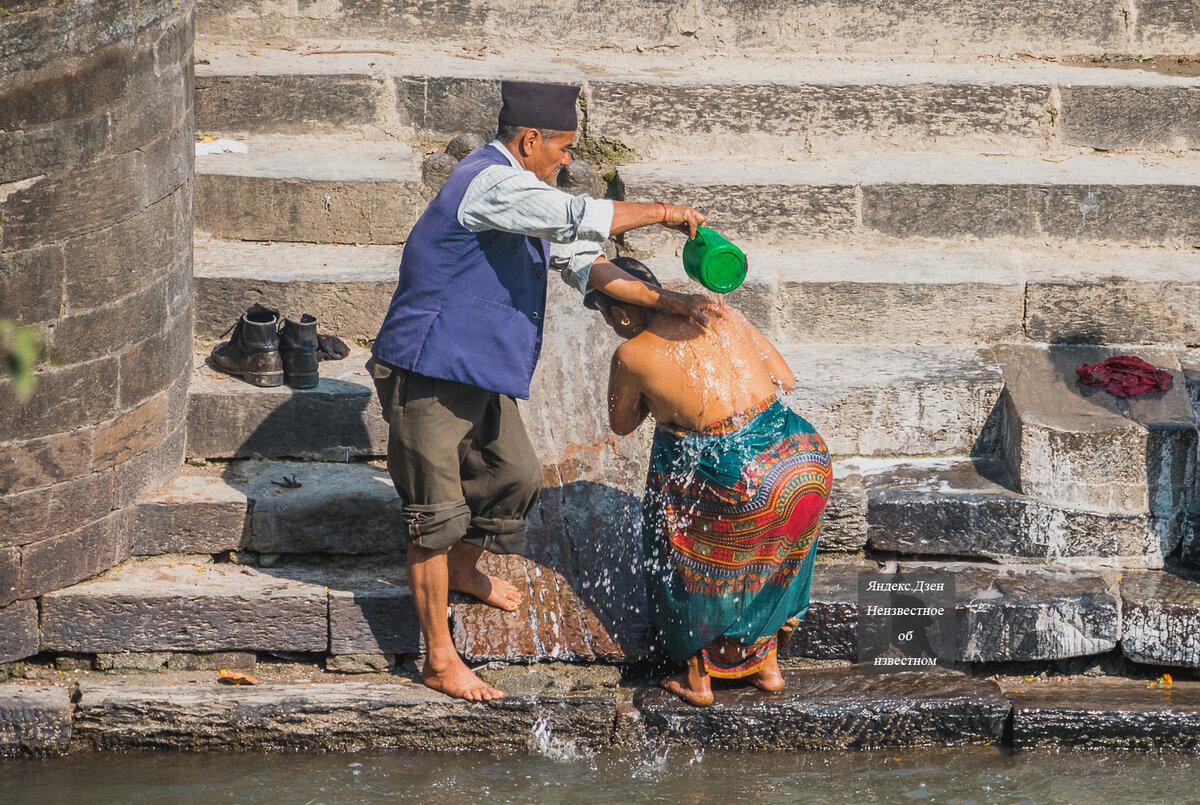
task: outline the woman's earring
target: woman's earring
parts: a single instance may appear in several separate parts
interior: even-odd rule
[[[619,323],[623,326],[627,326],[631,323],[627,316],[622,316]]]

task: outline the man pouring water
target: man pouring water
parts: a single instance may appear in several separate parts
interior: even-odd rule
[[[414,226],[403,252],[397,288],[372,350],[370,366],[389,431],[387,466],[403,502],[409,579],[427,651],[422,677],[427,686],[459,698],[482,702],[504,696],[476,676],[458,656],[447,622],[448,591],[457,590],[506,611],[516,610],[521,598],[515,585],[476,568],[483,551],[523,554],[526,520],[541,490],[541,467],[517,409],[516,398],[526,399],[541,347],[548,272],[553,270],[581,293],[596,289],[615,299],[689,316],[702,324],[722,310],[705,296],[674,293],[637,280],[603,258],[601,244],[610,236],[657,223],[693,235],[706,216],[691,207],[661,203],[639,204],[568,195],[552,186],[559,170],[571,162],[569,150],[576,140],[578,86],[503,81],[497,138],[464,158]]]

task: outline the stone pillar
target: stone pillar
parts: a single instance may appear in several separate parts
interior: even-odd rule
[[[0,316],[44,331],[51,355],[39,370],[32,400],[18,401],[7,381],[0,378],[0,623],[25,623],[34,598],[92,575],[128,557],[131,507],[138,497],[172,477],[182,463],[192,331],[192,255],[194,126],[192,116],[193,0],[10,0],[0,4],[0,237]],[[10,630],[0,630],[0,661],[37,652],[35,616],[32,651]]]

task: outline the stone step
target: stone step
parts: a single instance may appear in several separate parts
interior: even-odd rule
[[[68,750],[72,736],[72,704],[69,691],[64,687],[7,684],[0,686],[0,758],[18,756],[51,756],[65,754]]]
[[[1179,525],[1153,519],[1147,514],[1117,514],[1071,509],[1053,500],[1028,497],[1009,488],[1003,470],[986,462],[977,463],[967,459],[938,459],[926,461],[875,461],[859,467],[868,498],[868,545],[874,550],[912,556],[973,557],[1004,562],[1052,561],[1082,566],[1104,565],[1161,567],[1180,541]]]
[[[247,750],[295,749],[329,751],[350,751],[368,749],[525,751],[536,746],[536,730],[552,731],[556,739],[567,740],[582,749],[596,749],[611,744],[616,709],[615,692],[600,690],[574,694],[514,695],[494,704],[458,701],[404,678],[367,682],[307,683],[287,682],[221,689],[208,684],[152,684],[115,681],[83,681],[74,714],[74,741],[86,749]]]
[[[699,6],[680,0],[650,5],[632,1],[540,4],[531,0],[466,4],[409,3],[400,15],[387,0],[282,6],[267,0],[248,0],[235,3],[203,3],[197,10],[198,38],[269,41],[339,37],[419,43],[440,50],[451,48],[465,58],[482,58],[499,49],[551,51],[570,48],[607,52],[668,50],[672,52],[738,52],[769,48],[791,53],[914,53],[921,56],[961,53],[1005,54],[1025,52],[1055,54],[1144,53],[1193,53],[1200,50],[1200,25],[1189,6],[1166,0],[1143,0],[1134,16],[1120,0],[1056,1],[1035,6],[941,0],[912,4],[879,4],[861,0],[836,4],[802,4],[773,0],[749,8],[735,0],[720,0]],[[545,25],[549,14],[556,24]]]
[[[1190,247],[1200,234],[1200,160],[1188,157],[1152,158],[1128,155],[1077,155],[1061,161],[1033,156],[947,155],[866,153],[852,157],[723,160],[628,164],[618,169],[626,200],[644,202],[662,199],[691,204],[706,211],[713,227],[734,240],[772,239],[777,242],[853,237],[857,244],[869,239],[928,238],[962,241],[1002,238],[1041,242],[1123,243]],[[652,253],[674,239],[667,230],[647,228],[626,233],[624,242],[643,253]]]
[[[1004,692],[1013,705],[1011,738],[1012,746],[1017,749],[1077,747],[1180,753],[1195,753],[1200,746],[1200,684],[1182,681],[1166,686],[1151,686],[1141,679],[1095,678],[1084,680],[1052,680],[1029,683]]]
[[[195,244],[195,336],[201,340],[216,340],[255,302],[278,308],[284,315],[312,314],[318,318],[318,332],[335,334],[346,340],[375,338],[396,286],[401,249],[394,246],[353,246],[288,243],[254,243],[198,238]]]
[[[848,149],[959,150],[1036,152],[1057,147],[1185,149],[1196,145],[1200,100],[1191,79],[1148,72],[1013,61],[929,62],[901,59],[782,56],[667,57],[645,54],[627,65],[586,53],[555,53],[550,65],[531,66],[515,52],[490,54],[478,62],[407,44],[385,43],[379,46],[288,50],[202,43],[198,49],[206,63],[197,66],[196,111],[198,131],[243,135],[307,134],[316,130],[376,132],[410,130],[424,138],[449,138],[463,131],[494,132],[501,78],[571,80],[584,86],[587,135],[620,142],[644,157],[667,158],[681,152],[806,154]],[[738,97],[737,107],[727,107],[728,97]]]
[[[896,746],[998,744],[1011,708],[996,683],[954,673],[876,673],[854,669],[839,668],[784,671],[787,689],[764,702],[761,694],[749,685],[714,691],[715,704],[708,708],[695,708],[661,689],[641,689],[634,698],[646,731],[659,740],[699,747],[741,751],[817,749],[876,749]]]
[[[259,388],[205,365],[208,351],[196,353],[188,401],[188,427],[187,456],[197,458],[232,458],[253,457],[348,461],[353,458],[386,454],[387,432],[372,381],[363,367],[370,354],[355,346],[346,359],[321,364],[322,378],[315,389],[295,390],[287,386]]]
[[[1197,421],[1188,396],[1185,379],[1176,352],[1158,349],[1079,346],[1015,346],[998,349],[1004,370],[1006,392],[1004,410],[1004,455],[1009,477],[1022,493],[1061,507],[1113,514],[1148,515],[1168,523],[1182,517],[1192,504],[1196,491]],[[1123,399],[1079,382],[1075,369],[1112,355],[1132,353],[1172,373],[1172,384],[1166,391]]]
[[[196,157],[196,230],[218,237],[248,240],[389,244],[402,243],[425,204],[411,150],[406,145],[388,141],[358,141],[293,137],[246,140],[248,153],[219,153]]]
[[[1162,571],[1125,572],[1121,578],[1122,650],[1127,657],[1138,662],[1171,666],[1200,667],[1200,571],[1172,566]]]
[[[963,562],[840,562],[818,563],[814,571],[810,610],[784,654],[822,659],[856,659],[858,652],[860,607],[859,600],[859,579],[862,573],[915,574],[940,573],[954,585],[954,611],[955,627],[952,656],[939,658],[945,663],[1053,660],[1111,652],[1121,638],[1120,599],[1116,573],[1078,570],[1056,565],[1039,567]]]
[[[863,345],[780,344],[782,353],[803,383],[783,398],[818,428],[833,452],[842,455],[929,455],[994,449],[986,423],[1001,393],[1001,373],[987,350],[940,347],[875,347]],[[387,432],[371,380],[362,368],[369,354],[356,347],[344,361],[323,364],[320,384],[312,390],[256,387],[206,366],[207,351],[196,353],[189,397],[187,456],[195,458],[295,458],[330,461],[385,455]],[[553,405],[557,418],[563,417],[562,400],[534,398],[530,404],[531,429],[545,408]],[[592,438],[607,439],[606,432]]]

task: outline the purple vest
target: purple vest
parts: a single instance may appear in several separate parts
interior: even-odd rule
[[[506,156],[485,145],[463,159],[412,229],[401,259],[397,287],[372,351],[384,363],[431,377],[455,381],[520,398],[528,398],[531,378],[540,353],[547,286],[548,243],[538,238],[494,230],[473,233],[458,222],[457,211],[470,182],[488,166],[510,164]]]

